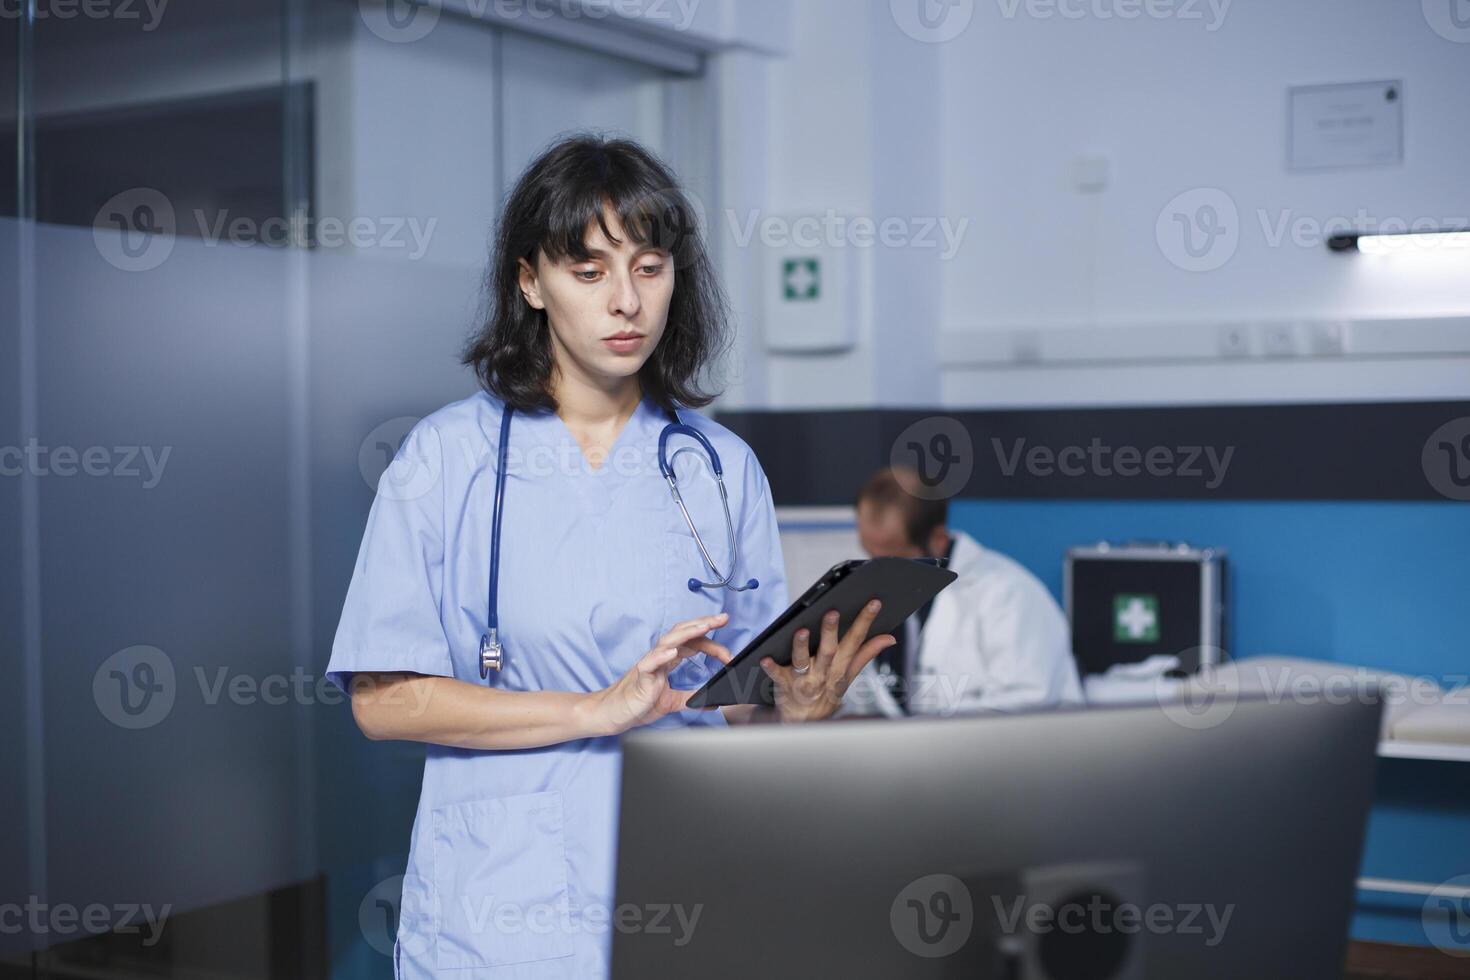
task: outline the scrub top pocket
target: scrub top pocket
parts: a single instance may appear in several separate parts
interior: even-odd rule
[[[435,963],[440,970],[485,967],[531,962],[574,954],[570,917],[561,792],[549,791],[451,805],[432,810],[434,907],[437,921]]]

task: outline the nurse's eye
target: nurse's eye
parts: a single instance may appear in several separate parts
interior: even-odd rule
[[[642,274],[652,277],[655,277],[661,273],[663,269],[663,263],[659,262],[645,264],[638,267],[638,271]]]
[[[600,270],[574,270],[573,275],[584,282],[595,282],[601,275]]]

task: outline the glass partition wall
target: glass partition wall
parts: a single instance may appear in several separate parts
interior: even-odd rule
[[[11,684],[0,685],[0,758],[11,797],[0,842],[0,903],[24,912],[21,931],[0,930],[0,976],[388,976],[401,873],[418,789],[422,749],[364,740],[323,671],[376,479],[416,418],[474,390],[456,355],[476,316],[489,238],[500,198],[528,160],[557,133],[584,127],[628,133],[666,155],[707,202],[713,177],[698,113],[701,75],[546,38],[519,25],[371,0],[191,0],[186,4],[25,2],[0,21],[0,268],[1,634]]]

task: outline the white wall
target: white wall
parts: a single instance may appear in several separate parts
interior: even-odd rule
[[[444,16],[427,36],[409,43],[395,43],[374,35],[361,19],[353,18],[351,40],[338,64],[326,63],[319,77],[319,213],[345,219],[364,218],[385,223],[398,219],[417,222],[430,262],[460,266],[483,266],[488,254],[487,241],[500,195],[495,116],[497,95],[494,32],[482,23]],[[399,259],[416,251],[384,249],[378,257]]]
[[[1189,0],[1188,16],[1119,18],[1123,0],[984,0],[950,40],[926,44],[898,23],[908,0],[803,0],[795,4],[703,2],[685,19],[651,19],[646,33],[707,54],[719,137],[707,210],[715,247],[742,329],[727,406],[969,405],[1453,396],[1470,390],[1470,325],[1417,327],[1394,318],[1470,316],[1464,255],[1436,261],[1331,255],[1322,244],[1272,243],[1269,236],[1297,219],[1470,218],[1463,101],[1470,88],[1470,46],[1436,34],[1419,3],[1376,0]],[[297,71],[318,82],[319,215],[434,221],[429,260],[466,268],[481,265],[499,187],[492,113],[497,68],[486,25],[446,14],[429,37],[405,45],[372,37],[354,3],[323,4]],[[766,354],[761,250],[738,241],[741,223],[828,214],[940,223],[963,232],[951,257],[945,247],[854,247],[861,281],[854,349],[840,354]],[[1406,161],[1400,166],[1306,175],[1285,170],[1286,89],[1293,84],[1401,78],[1405,95]],[[280,76],[275,26],[235,24],[228,44],[159,31],[149,57],[86,59],[109,70],[106,102],[193,93],[269,83]],[[1239,210],[1240,243],[1227,263],[1206,274],[1177,268],[1156,240],[1155,225],[1169,199],[1194,188],[1220,188]],[[95,90],[63,75],[38,79],[37,98],[47,110],[93,103]],[[1110,162],[1109,186],[1093,194],[1074,189],[1069,170],[1079,154],[1098,154]],[[1240,329],[1249,357],[1221,358],[1221,332]],[[1337,331],[1344,355],[1314,356],[1324,322]],[[1271,336],[1293,353],[1266,358]],[[222,56],[198,63],[193,54],[206,48]]]
[[[793,6],[792,56],[773,60],[768,94],[771,166],[766,200],[755,204],[760,220],[793,221],[801,217],[823,216],[829,208],[841,214],[869,215],[873,210],[875,159],[870,151],[874,138],[875,81],[868,70],[876,25],[874,18],[856,15],[859,6],[842,0],[816,0]],[[873,312],[873,279],[867,278],[862,289],[864,313],[857,329],[858,343],[850,353],[823,356],[793,355],[769,357],[768,396],[772,405],[809,406],[837,403],[868,404],[876,399],[874,376],[877,345]],[[742,207],[733,217],[738,227],[747,228],[751,211]],[[727,210],[722,230],[729,242],[737,241]],[[759,251],[759,235],[750,247]]]
[[[746,369],[768,377],[763,406],[956,405],[1447,397],[1470,396],[1470,255],[1367,257],[1331,254],[1322,242],[1293,243],[1292,222],[1393,218],[1451,223],[1470,219],[1470,133],[1463,124],[1470,83],[1470,45],[1437,34],[1424,11],[1438,1],[1321,0],[1152,3],[1125,21],[1120,0],[990,0],[953,8],[973,18],[941,44],[915,40],[897,24],[905,2],[816,0],[796,6],[789,54],[770,62],[770,130],[766,166],[772,212],[822,214],[828,207],[873,217],[930,217],[968,225],[952,260],[913,249],[868,249],[870,270],[857,350],[834,356],[763,355]],[[1405,145],[1403,165],[1306,174],[1286,170],[1287,89],[1294,85],[1377,80],[1403,80]],[[1195,188],[1219,188],[1239,211],[1239,244],[1219,269],[1192,273],[1172,264],[1155,226],[1172,197]],[[1071,165],[1080,155],[1101,155],[1110,163],[1107,187],[1087,194],[1073,187]],[[1222,357],[1225,330],[1241,330],[1245,356]],[[1466,317],[1453,323],[1398,323],[1398,318]]]
[[[1470,135],[1463,123],[1470,86],[1470,47],[1434,35],[1417,4],[1375,0],[1235,0],[1214,32],[1205,20],[1084,20],[1005,18],[995,3],[977,5],[976,18],[945,61],[946,205],[981,219],[987,231],[970,238],[946,274],[945,321],[954,328],[1076,320],[1186,320],[1277,315],[1299,317],[1470,311],[1466,282],[1442,277],[1405,277],[1374,263],[1344,261],[1321,245],[1273,247],[1261,224],[1274,228],[1283,217],[1352,217],[1361,208],[1374,217],[1470,219],[1470,183],[1464,178]],[[1402,78],[1405,92],[1405,163],[1399,166],[1311,174],[1286,171],[1287,89],[1292,85]],[[1155,240],[1156,218],[1173,196],[1200,186],[1225,190],[1241,214],[1241,240],[1234,256],[1215,273],[1190,273],[1172,265]],[[1113,185],[1099,195],[1082,195],[1067,185],[1068,163],[1083,152],[1102,152],[1113,162]]]

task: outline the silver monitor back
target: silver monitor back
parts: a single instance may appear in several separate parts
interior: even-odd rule
[[[1373,779],[1380,707],[1374,704],[1240,702],[1192,712],[1180,705],[1097,709],[1043,714],[636,733],[625,740],[617,893],[612,940],[612,977],[955,977],[1015,980],[1141,980],[1145,978],[1340,978]]]

